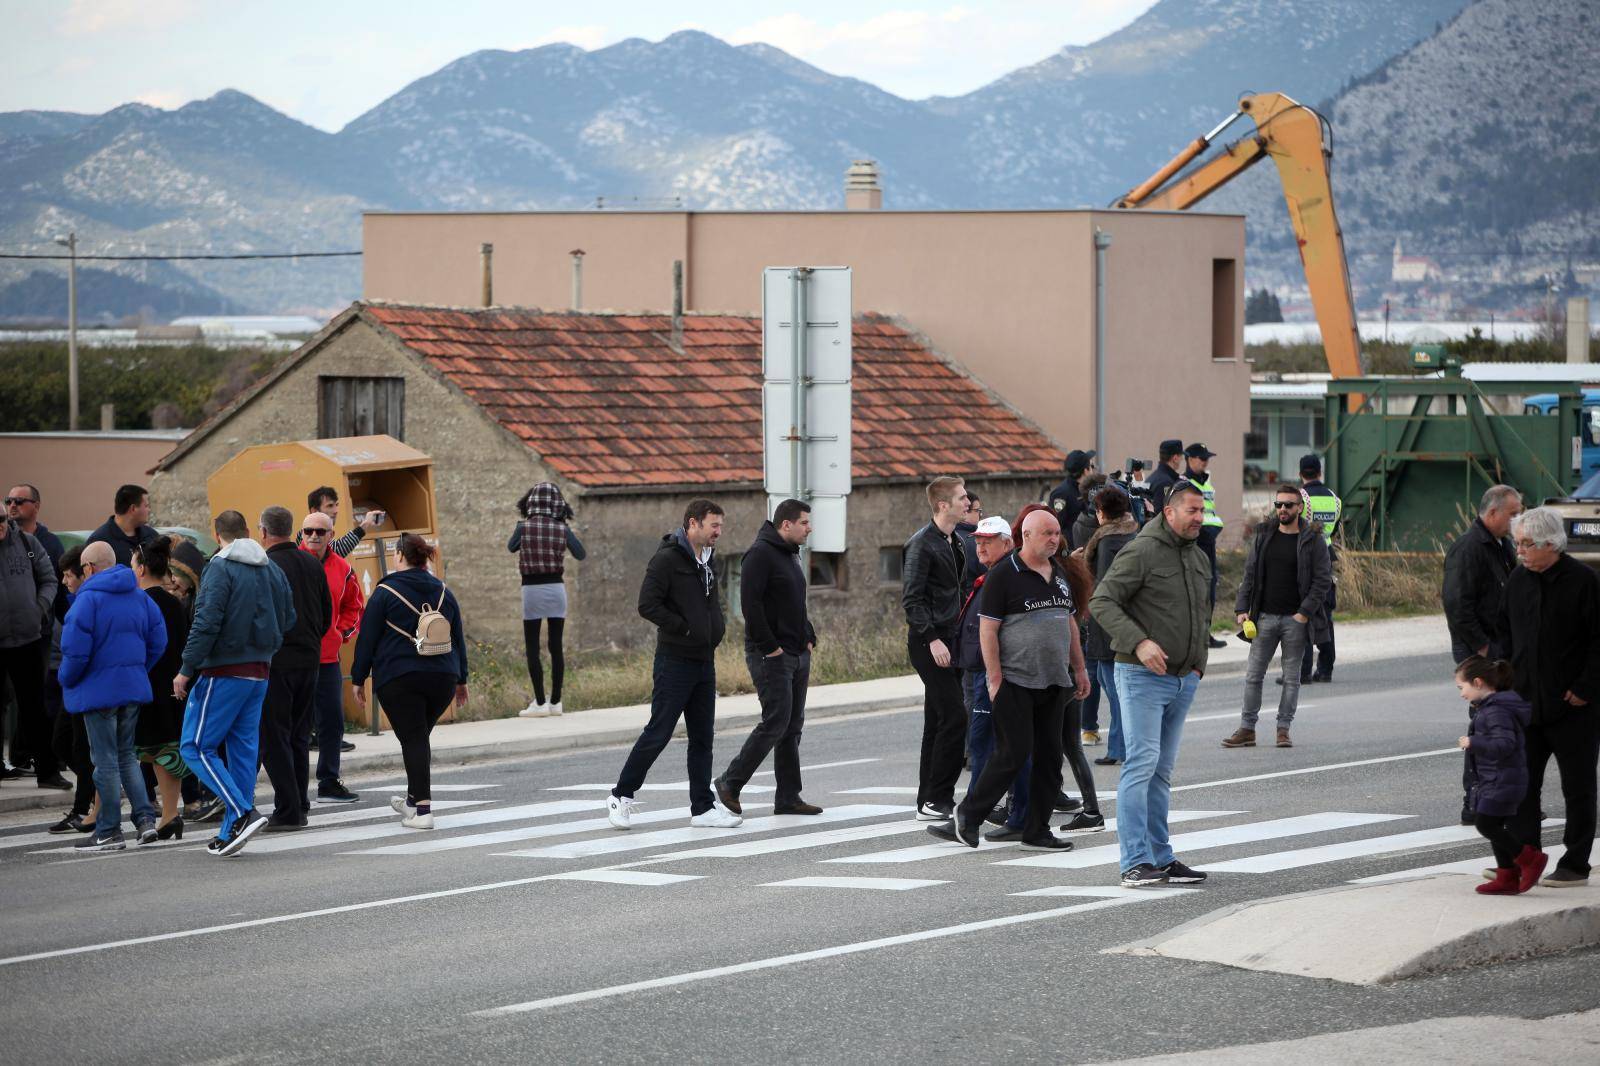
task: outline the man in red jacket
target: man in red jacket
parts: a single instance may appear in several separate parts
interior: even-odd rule
[[[344,729],[343,695],[344,681],[339,656],[341,645],[353,638],[359,627],[364,605],[364,597],[361,585],[348,562],[331,549],[333,520],[321,511],[312,511],[302,522],[301,547],[322,562],[333,606],[332,624],[322,638],[320,662],[315,698],[318,757],[317,763],[318,799],[325,802],[354,803],[360,798],[344,786],[339,775],[339,765]]]

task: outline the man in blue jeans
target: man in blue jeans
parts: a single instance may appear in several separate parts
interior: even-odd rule
[[[1200,883],[1207,876],[1178,861],[1169,844],[1168,824],[1171,782],[1185,719],[1206,665],[1208,651],[1210,562],[1196,545],[1205,517],[1204,496],[1195,484],[1180,478],[1169,490],[1163,510],[1118,554],[1091,598],[1090,612],[1106,632],[1115,653],[1115,675],[1126,753],[1118,790],[1121,884],[1128,887],[1167,883]]]
[[[724,510],[710,499],[694,499],[688,504],[681,527],[663,536],[646,569],[638,600],[638,613],[657,627],[650,719],[629,754],[607,802],[608,820],[615,829],[629,830],[637,804],[634,797],[660,753],[670,741],[679,718],[686,720],[691,827],[733,828],[742,824],[742,816],[717,805],[711,785],[716,684],[715,651],[726,633],[713,564],[714,547],[722,532]]]
[[[58,673],[67,713],[82,714],[91,749],[99,805],[95,831],[76,846],[79,851],[122,851],[126,845],[120,829],[122,793],[128,794],[140,845],[157,840],[157,815],[134,754],[135,732],[140,704],[149,703],[152,696],[148,673],[165,651],[168,636],[159,608],[139,587],[132,570],[116,562],[112,547],[103,541],[84,546],[79,567],[85,576],[64,621],[61,642],[62,658]]]

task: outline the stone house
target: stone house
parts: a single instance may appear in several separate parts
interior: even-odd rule
[[[573,526],[588,550],[585,562],[567,564],[570,647],[637,647],[652,635],[634,607],[643,567],[662,535],[678,526],[687,500],[708,495],[727,509],[726,530],[718,551],[720,577],[737,616],[739,559],[768,513],[762,485],[760,318],[743,315],[688,314],[681,321],[681,350],[669,315],[438,307],[358,301],[159,462],[149,486],[164,520],[200,526],[208,521],[206,478],[241,449],[256,444],[386,432],[432,457],[444,565],[473,637],[509,642],[521,636],[517,561],[505,545],[517,519],[515,503],[532,483],[558,483],[577,514]],[[843,553],[812,553],[813,615],[822,633],[898,615],[900,545],[928,518],[923,484],[938,473],[963,474],[991,513],[1010,515],[1058,481],[1065,455],[1053,441],[898,321],[866,313],[854,321],[853,486]]]

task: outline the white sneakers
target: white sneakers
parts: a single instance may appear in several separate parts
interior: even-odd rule
[[[549,707],[549,712],[551,716],[560,716],[564,714],[563,706],[561,702],[558,701],[548,705]]]
[[[424,830],[431,830],[435,829],[434,817],[431,812],[426,814],[418,814],[413,808],[411,813],[402,818],[402,826],[413,829]]]
[[[559,715],[561,712],[559,704],[550,704],[535,700],[530,702],[528,706],[519,712],[519,717],[530,718],[539,718]]]
[[[399,796],[394,796],[390,798],[390,806],[396,812],[407,818],[415,816],[416,812],[416,808],[406,802],[405,797]]]
[[[621,830],[627,830],[631,828],[631,817],[633,813],[641,804],[631,797],[619,797],[613,794],[608,796],[607,810],[609,823],[615,828]]]
[[[719,803],[714,802],[714,806],[710,810],[691,816],[690,823],[692,827],[713,828],[733,828],[742,825],[743,821],[742,816],[731,812]]]

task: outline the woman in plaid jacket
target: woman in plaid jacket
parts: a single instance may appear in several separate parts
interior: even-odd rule
[[[586,551],[568,524],[575,515],[555,484],[544,481],[532,487],[517,503],[520,520],[509,539],[508,550],[518,556],[522,587],[523,629],[527,666],[534,691],[533,701],[519,714],[524,717],[543,717],[562,714],[561,696],[564,671],[563,633],[568,600],[563,578],[565,556],[569,551],[575,560],[584,560]],[[540,628],[548,620],[551,679],[550,701],[546,702],[540,651]]]

